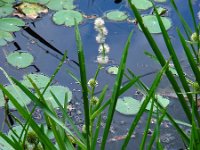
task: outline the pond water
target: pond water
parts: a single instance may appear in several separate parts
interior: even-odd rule
[[[15,41],[3,47],[0,47],[0,66],[4,68],[8,74],[20,80],[24,74],[38,71],[46,75],[51,76],[62,58],[62,55],[67,49],[69,61],[66,62],[56,77],[54,81],[61,85],[68,86],[73,92],[72,106],[76,108],[72,113],[73,117],[81,127],[83,123],[83,114],[77,114],[77,110],[79,110],[83,113],[81,98],[80,86],[66,73],[66,68],[70,69],[75,74],[78,76],[79,71],[76,62],[78,61],[77,54],[75,36],[73,27],[56,26],[51,19],[54,12],[49,12],[49,13],[34,21],[27,21],[27,25],[31,30],[21,30],[15,33]],[[105,19],[105,25],[109,32],[107,38],[107,42],[111,48],[109,55],[111,61],[106,67],[119,64],[125,43],[130,32],[134,29],[134,34],[132,39],[127,62],[127,68],[131,69],[136,75],[142,75],[160,69],[160,66],[155,62],[144,54],[144,51],[152,52],[150,47],[142,32],[138,28],[135,24],[127,22],[128,21],[116,22],[110,21]],[[86,19],[79,26],[84,47],[84,52],[86,60],[87,74],[88,79],[92,77],[97,67],[96,58],[98,54],[98,45],[95,40],[96,32],[94,29],[94,19]],[[107,11],[118,9],[122,11],[126,11],[131,18],[134,18],[133,14],[125,1],[119,4],[115,4],[113,1],[99,0],[94,1],[91,5],[88,0],[76,0],[77,9],[89,16],[94,15],[101,17],[103,17]],[[109,138],[109,143],[106,149],[119,149],[122,141],[113,142],[112,139],[118,138],[118,139],[127,133],[129,126],[135,116],[126,116],[116,112]],[[21,49],[29,52],[35,57],[34,65],[24,69],[15,69],[6,62],[5,55],[10,52]],[[184,145],[175,130],[169,122],[165,121],[161,126],[161,140],[165,147],[167,149],[171,150],[184,148]],[[168,16],[171,18],[173,26],[168,31],[173,43],[178,56],[181,60],[185,60],[184,53],[177,36],[176,31],[176,27],[183,29],[175,12],[169,2],[163,3],[156,3],[160,6],[162,6],[168,9]],[[145,124],[146,114],[142,118],[136,130],[135,136],[131,141],[127,149],[139,149],[139,143],[140,143]],[[169,112],[177,119],[182,120],[187,122],[179,103],[175,97],[170,97]],[[115,76],[108,74],[104,68],[98,78],[99,85],[97,91],[101,90],[105,84],[109,84],[109,91],[107,97],[110,95]],[[177,0],[176,2],[179,7],[181,13],[192,28],[192,23],[188,4],[183,4],[183,0]],[[155,40],[159,43],[159,47],[166,58],[169,56],[161,34],[154,34]],[[164,78],[160,85],[159,89],[166,97],[168,92],[171,92],[167,79]],[[155,73],[141,78],[149,87],[155,77]],[[122,96],[133,96],[141,100],[141,96],[135,94],[136,90],[132,88]],[[7,80],[1,72],[0,75],[0,84],[8,84]],[[194,3],[195,14],[198,13],[200,0],[199,0]],[[0,123],[3,122],[4,109],[0,107]],[[149,9],[141,12],[143,14],[149,14],[153,10]],[[40,39],[42,38],[55,48],[51,48]],[[103,118],[102,127],[103,129],[106,118],[106,113]],[[35,114],[36,119],[40,112],[39,108]],[[35,32],[35,36],[29,33],[32,30]],[[38,122],[42,122],[42,118],[38,118]],[[4,130],[5,132],[9,129],[5,126]],[[186,131],[189,128],[182,126]],[[152,123],[152,131],[154,125]],[[14,111],[13,113],[17,115]]]

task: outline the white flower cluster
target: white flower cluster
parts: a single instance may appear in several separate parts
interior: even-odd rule
[[[97,43],[101,44],[99,46],[98,52],[99,50],[99,55],[97,57],[97,62],[100,64],[107,64],[109,61],[109,57],[106,55],[110,52],[110,48],[109,45],[105,43],[106,39],[106,35],[108,34],[108,31],[106,27],[104,26],[105,24],[104,20],[101,18],[96,18],[94,23],[94,27],[95,29],[98,33],[96,37],[96,39]]]

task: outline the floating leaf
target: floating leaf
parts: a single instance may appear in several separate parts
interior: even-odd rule
[[[64,107],[65,98],[65,94],[67,94],[68,102],[70,102],[72,98],[72,93],[69,88],[62,86],[49,86],[45,93],[44,94],[45,101],[46,100],[51,102],[53,107],[55,108],[59,107],[55,100],[54,99],[51,93],[50,94],[50,90],[57,98],[63,107]],[[41,91],[43,91],[42,89]]]
[[[48,137],[49,139],[53,139],[54,137],[53,131],[51,129],[50,130],[46,124],[44,126],[44,132]],[[23,129],[21,125],[19,125],[12,127],[12,128],[19,137],[20,137],[21,133]],[[12,137],[12,136],[16,138],[17,138],[16,135],[11,131],[13,130],[9,130],[8,135],[8,137]],[[29,127],[28,132],[33,131],[31,127]],[[25,133],[24,131],[22,138],[24,138],[24,133]]]
[[[143,19],[144,24],[148,29],[150,33],[161,33],[161,30],[157,19],[156,16],[152,15],[147,15],[142,17]],[[161,17],[161,19],[167,31],[171,26],[171,20],[166,17]],[[141,30],[140,26],[138,25],[140,30]]]
[[[126,12],[121,11],[117,10],[112,10],[114,11],[111,11],[107,13],[106,14],[107,19],[114,21],[123,21],[127,19],[128,18],[128,14],[127,16]]]
[[[0,141],[0,150],[14,150],[14,149],[11,145],[10,147],[10,143],[9,145],[1,136]]]
[[[75,1],[71,0],[50,0],[47,5],[48,8],[54,10],[59,11],[57,10],[68,9],[74,9],[75,7],[76,6],[72,3]]]
[[[23,0],[23,2],[34,3],[45,4],[49,2],[49,0]]]
[[[118,72],[119,67],[117,66],[110,66],[107,68],[107,72],[112,75],[116,75]]]
[[[5,17],[11,14],[13,11],[14,10],[11,4],[5,4],[1,6],[0,7],[0,18]]]
[[[166,9],[168,8],[160,7],[156,7],[156,9],[159,15],[161,16],[165,16],[166,15],[168,10]],[[155,15],[156,15],[155,9],[154,8],[152,14]]]
[[[156,2],[166,2],[166,0],[153,0]]]
[[[14,39],[11,33],[5,31],[1,31],[0,29],[0,46],[4,46],[5,45],[9,42],[15,41],[14,40]]]
[[[13,3],[17,1],[15,0],[0,0],[0,2],[9,3]]]
[[[81,23],[83,21],[83,17],[81,13],[77,11],[71,10],[61,10],[57,12],[53,15],[53,21],[58,25],[66,24],[64,25],[71,27],[69,26],[73,26],[75,25],[75,21],[73,20],[76,20],[77,24]]]
[[[17,100],[19,104],[23,106],[28,105],[31,101],[27,95],[18,87],[17,86],[13,87],[13,85],[7,85],[9,86],[5,86],[5,87],[13,97]],[[4,106],[5,104],[4,95],[3,97],[3,93],[4,92],[0,91],[0,107]],[[11,102],[10,100],[8,103],[10,109],[16,109],[15,107]]]
[[[29,66],[33,63],[34,59],[32,55],[30,53],[21,51],[17,51],[10,53],[6,58],[9,64],[11,64],[13,66],[19,68],[17,69],[21,68],[25,68]]]
[[[12,32],[18,31],[22,28],[19,28],[25,25],[24,21],[20,20],[22,19],[14,18],[0,18],[0,30],[10,32]]]
[[[166,98],[162,97],[164,96],[157,95],[156,97],[158,102],[165,108],[169,105],[170,101]],[[151,101],[152,100],[150,100],[146,108],[148,110],[152,109],[151,108],[151,103],[152,105]],[[157,109],[156,105],[154,102],[155,107],[154,105],[153,111],[156,111]],[[145,98],[143,98],[141,102],[142,103],[143,102]]]
[[[117,111],[125,115],[132,115],[137,114],[138,110],[139,111],[141,104],[138,100],[134,99],[131,97],[122,97],[124,98],[119,98],[117,102],[116,109]]]
[[[29,3],[23,2],[25,3],[22,3],[16,6],[17,12],[14,14],[17,15],[20,17],[24,17],[32,19],[36,19],[39,15],[41,13],[47,13],[48,11],[49,10],[45,7],[37,3]]]
[[[38,88],[45,88],[46,86],[50,80],[50,79],[49,77],[42,74],[30,74],[23,76],[23,81],[21,81],[22,84],[28,88],[33,88],[32,84],[30,82],[27,77],[31,78],[35,84],[36,84]]]
[[[135,5],[136,8],[142,10],[146,10],[152,7],[153,5],[151,1],[147,0],[131,0],[131,2],[134,6]]]

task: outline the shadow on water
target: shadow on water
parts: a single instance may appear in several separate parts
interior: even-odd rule
[[[78,76],[78,63],[75,39],[74,28],[70,28],[62,26],[56,26],[51,20],[53,12],[50,13],[37,20],[32,23],[30,23],[20,31],[15,33],[16,41],[0,48],[0,66],[6,70],[8,74],[20,80],[24,74],[27,74],[31,72],[41,72],[49,76],[53,73],[66,49],[68,53],[68,58],[64,66],[58,74],[55,79],[59,84],[68,86],[73,92],[74,96],[74,100],[71,105],[83,112],[82,108],[80,88],[66,72],[66,68],[68,68]],[[109,32],[106,42],[110,45],[111,51],[109,54],[111,61],[109,65],[119,65],[122,52],[129,33],[134,29],[134,35],[131,44],[128,57],[127,68],[131,69],[136,75],[145,75],[142,79],[148,86],[151,84],[155,76],[155,72],[160,69],[160,66],[146,56],[144,55],[144,51],[152,52],[150,47],[142,32],[137,27],[135,24],[126,22],[113,22],[105,19],[105,24]],[[96,32],[94,31],[93,19],[87,19],[79,26],[82,38],[86,60],[86,63],[88,78],[92,77],[97,67],[96,58],[98,54],[98,45],[95,41]],[[117,9],[127,12],[131,18],[135,18],[128,7],[125,0],[118,4],[115,4],[114,1],[99,0],[93,1],[92,4],[82,0],[76,0],[77,9],[87,15],[96,15],[102,17],[106,11]],[[124,136],[127,132],[130,125],[133,119],[133,116],[125,116],[116,112],[109,138],[107,149],[119,149]],[[5,57],[7,53],[18,50],[25,50],[30,52],[35,58],[34,64],[30,67],[18,70],[7,64]],[[165,146],[165,148],[171,150],[184,148],[184,146],[172,125],[168,122],[164,121],[161,126],[161,141]],[[167,7],[169,10],[169,16],[173,22],[173,26],[169,31],[170,36],[180,59],[186,59],[176,33],[176,27],[182,28],[177,16],[174,11],[170,6],[169,2],[166,3],[158,5]],[[144,115],[141,120],[137,128],[129,145],[128,149],[139,149],[139,144],[143,133],[147,115]],[[173,96],[169,108],[169,113],[175,116],[180,120],[186,120],[183,111],[179,106],[177,99]],[[114,81],[114,76],[108,75],[105,69],[100,72],[98,79],[99,85],[96,91],[100,91],[105,84],[109,84],[111,88]],[[180,5],[183,0],[177,0],[177,5],[180,6],[180,10],[182,14],[189,23],[192,27],[191,19],[188,12],[188,5]],[[156,34],[154,37],[163,53],[168,58],[168,53],[161,34]],[[130,89],[124,96],[133,96],[136,98],[141,99],[141,95],[138,95],[136,89]],[[160,90],[168,90],[171,88],[168,83],[167,79],[164,78],[160,86]],[[82,115],[78,115],[76,110],[72,114],[75,120],[79,120],[83,124]],[[4,84],[9,83],[1,72],[0,77],[0,82]],[[0,122],[3,122],[4,109],[0,107]],[[101,126],[104,128],[106,119],[106,114],[104,114]],[[198,1],[194,7],[197,15],[198,6],[197,5]],[[143,11],[144,14],[149,14],[151,10]],[[109,97],[112,89],[109,89],[107,97]],[[148,138],[152,136],[150,130]],[[152,123],[152,131],[155,123]],[[115,0],[115,2],[120,2],[120,0]],[[182,128],[188,129],[186,127],[182,126]],[[7,131],[7,127],[5,127],[5,131]]]

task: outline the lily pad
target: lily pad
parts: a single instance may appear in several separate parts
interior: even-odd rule
[[[21,51],[16,51],[11,53],[6,57],[6,58],[9,64],[10,64],[15,67],[19,69],[21,68],[25,68],[29,66],[33,63],[34,59],[32,55],[30,53]]]
[[[53,139],[54,135],[53,136],[53,131],[46,126],[48,125],[44,125],[44,133],[51,139]],[[21,125],[18,125],[12,128],[18,136],[20,136],[23,129]],[[13,136],[16,137],[11,130],[9,130],[8,134],[8,138],[9,137]],[[28,131],[33,131],[31,127],[30,127]],[[24,137],[24,134],[23,135]]]
[[[168,9],[163,7],[156,7],[156,9],[159,15],[162,16],[166,16],[166,15],[168,11]],[[155,9],[154,8],[152,14],[155,15],[156,15]]]
[[[49,1],[46,6],[50,9],[58,11],[58,10],[69,9],[74,9],[76,6],[73,4],[74,0],[49,0]]]
[[[38,3],[30,3],[24,2],[16,6],[17,12],[14,14],[17,15],[20,17],[32,19],[36,19],[39,15],[39,14],[43,13],[47,13],[48,11],[48,9],[47,8],[43,6]]]
[[[107,73],[112,75],[116,75],[118,72],[119,67],[117,66],[109,66],[107,69]]]
[[[112,10],[114,11],[111,11],[107,13],[106,14],[107,19],[114,21],[123,21],[127,19],[128,18],[128,14],[127,16],[126,12],[121,11],[117,10]]]
[[[142,10],[146,10],[152,7],[153,5],[151,1],[147,0],[131,0],[131,2],[134,6],[135,5],[136,8]]]
[[[83,21],[83,17],[81,13],[77,11],[71,10],[61,10],[57,12],[53,15],[53,20],[55,24],[60,25],[64,24],[65,25],[70,27],[75,25],[75,19],[78,25],[80,23]]]
[[[5,45],[9,42],[15,41],[14,40],[14,39],[11,33],[5,31],[1,31],[0,29],[0,46],[4,46]]]
[[[10,143],[9,145],[1,136],[0,141],[0,150],[14,150],[14,149],[11,145],[10,147]]]
[[[21,81],[22,84],[28,88],[33,88],[32,84],[30,82],[27,77],[31,78],[33,81],[37,86],[37,87],[41,89],[41,88],[45,88],[48,83],[50,80],[50,78],[49,77],[42,74],[30,74],[23,76],[23,81]]]
[[[168,0],[153,0],[156,2],[166,2]]]
[[[11,14],[13,11],[14,10],[11,4],[7,4],[0,6],[0,18],[5,17]]]
[[[169,105],[170,101],[168,99],[163,97],[163,96],[158,95],[156,96],[159,103],[165,108]],[[151,108],[151,103],[152,105],[151,101],[152,100],[150,100],[146,108],[148,110],[152,109]],[[154,102],[155,107],[154,105],[153,111],[156,111],[157,109],[157,108]],[[145,98],[143,98],[141,102],[142,105],[142,101],[143,102]]]
[[[144,24],[148,29],[150,33],[161,33],[161,30],[157,19],[156,16],[152,15],[148,15],[141,17],[143,18],[143,22]],[[161,17],[161,19],[166,29],[166,30],[170,29],[170,28],[172,24],[171,25],[171,20],[169,18],[165,17]],[[140,30],[141,30],[140,26],[138,25]]]
[[[23,106],[28,105],[31,101],[27,95],[18,87],[17,86],[13,87],[13,85],[9,85],[5,87],[13,97],[17,100],[19,104]],[[4,95],[3,97],[3,93],[4,92],[0,91],[0,107],[3,107],[5,104]],[[10,109],[16,109],[14,105],[13,105],[11,101],[9,101],[8,104]]]
[[[134,99],[131,97],[122,97],[124,98],[119,98],[117,102],[116,109],[117,111],[125,115],[133,115],[137,114],[140,108],[141,104],[138,100]]]
[[[62,86],[49,86],[49,87],[44,94],[44,99],[51,102],[53,107],[56,108],[58,108],[59,107],[55,100],[54,99],[51,93],[50,94],[50,90],[57,98],[63,107],[64,107],[65,98],[65,94],[67,94],[68,102],[70,102],[72,98],[72,93],[69,88]]]
[[[0,30],[9,32],[13,32],[18,31],[20,30],[22,26],[25,26],[25,24],[23,20],[16,18],[0,18]]]
[[[45,4],[49,2],[49,0],[23,0],[23,2],[34,3]]]

